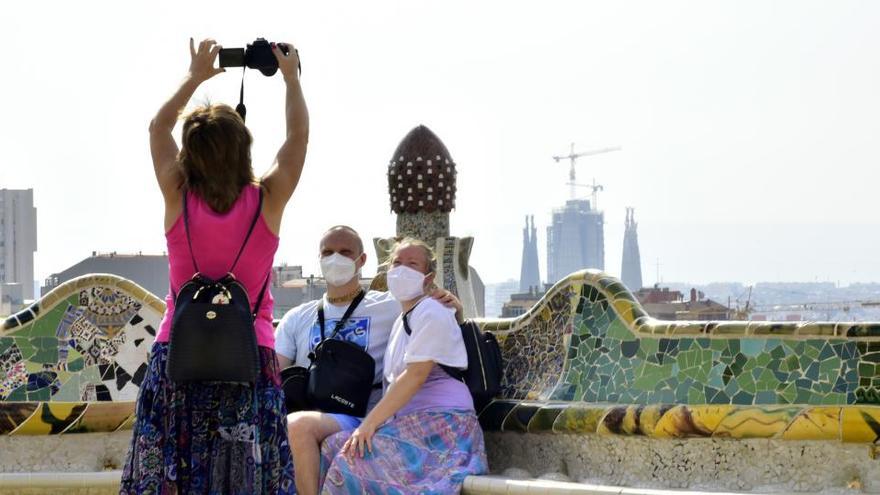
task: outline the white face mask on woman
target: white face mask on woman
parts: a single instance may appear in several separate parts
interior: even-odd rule
[[[353,279],[357,271],[355,261],[339,253],[334,253],[331,255],[322,257],[320,261],[323,276],[329,285],[338,287],[344,285]]]
[[[390,269],[387,273],[387,286],[393,297],[399,301],[407,301],[412,300],[424,294],[424,282],[426,275],[418,271],[403,265],[399,265]]]

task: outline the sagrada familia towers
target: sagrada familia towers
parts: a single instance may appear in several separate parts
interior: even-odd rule
[[[643,287],[639,246],[638,244],[637,225],[634,218],[634,208],[626,208],[626,215],[621,274],[621,279],[625,286],[634,292],[637,291]]]
[[[523,246],[521,272],[520,276],[519,289],[520,293],[526,293],[531,291],[542,292],[543,288],[540,277],[537,244],[537,232],[534,221],[534,216],[526,216],[526,224],[523,230]]]
[[[634,208],[628,207],[626,211],[625,227],[621,273],[621,280],[634,293],[643,287],[640,254],[638,242],[637,224],[634,218]],[[520,293],[528,293],[533,291],[537,293],[543,292],[539,270],[536,229],[533,216],[527,216],[525,226],[523,230],[523,243],[522,258],[519,288]],[[563,246],[567,251],[577,253],[579,246]],[[581,268],[602,268],[595,266],[589,266],[582,261],[577,265]]]

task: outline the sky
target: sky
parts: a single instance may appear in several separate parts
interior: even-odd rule
[[[212,37],[226,47],[239,47],[259,36],[296,45],[303,60],[302,82],[311,116],[310,144],[303,177],[285,213],[276,263],[302,264],[306,273],[318,273],[317,241],[328,225],[349,223],[367,238],[393,236],[395,221],[388,204],[385,170],[398,141],[415,125],[426,124],[444,141],[458,167],[457,209],[451,219],[452,235],[476,237],[471,262],[488,283],[519,277],[523,216],[536,215],[542,276],[546,275],[546,228],[552,210],[568,199],[567,166],[551,160],[575,143],[578,151],[617,145],[622,150],[580,160],[577,181],[604,185],[598,204],[606,213],[606,269],[619,275],[626,206],[635,207],[645,282],[668,281],[831,281],[843,283],[880,280],[880,265],[875,261],[880,232],[875,198],[880,170],[880,1],[711,1],[533,2],[449,0],[384,2],[21,2],[5,5],[0,20],[0,43],[6,55],[0,69],[0,93],[7,118],[0,121],[0,188],[33,188],[38,215],[37,278],[62,270],[97,251],[163,253],[162,200],[149,159],[147,127],[152,116],[184,76],[189,65],[188,38]],[[255,172],[263,174],[284,138],[283,81],[248,71],[245,84]],[[241,72],[233,69],[200,86],[194,101],[236,103]]]

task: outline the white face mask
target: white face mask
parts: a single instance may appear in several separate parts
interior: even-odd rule
[[[322,257],[320,261],[323,277],[329,285],[338,287],[344,285],[353,279],[357,271],[355,261],[339,253],[334,253],[331,255]]]
[[[393,297],[399,301],[409,301],[423,295],[425,275],[418,271],[403,265],[399,265],[390,269],[387,273],[387,286]]]

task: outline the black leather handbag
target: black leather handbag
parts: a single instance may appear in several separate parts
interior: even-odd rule
[[[256,316],[266,290],[271,272],[267,275],[253,311],[251,307],[246,288],[234,277],[233,272],[250,237],[261,211],[263,197],[261,190],[259,203],[247,234],[227,275],[215,281],[201,274],[193,252],[188,223],[187,201],[184,193],[183,211],[188,245],[196,273],[190,281],[186,282],[175,296],[175,311],[172,323],[167,370],[169,377],[176,382],[227,382],[254,383],[260,372],[260,366],[254,324]]]

